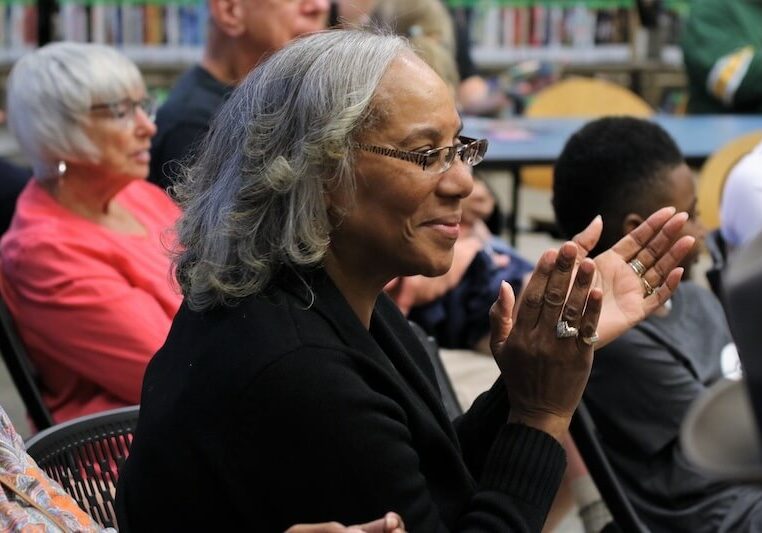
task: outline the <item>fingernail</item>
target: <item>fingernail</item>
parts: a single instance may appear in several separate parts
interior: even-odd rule
[[[397,516],[392,513],[387,513],[385,517],[385,527],[388,529],[398,528],[399,522],[397,518]]]
[[[504,280],[500,281],[500,286],[498,290],[497,300],[500,302],[504,302],[504,292],[509,284]]]
[[[597,214],[593,221],[602,221],[602,215],[598,214],[598,216]]]

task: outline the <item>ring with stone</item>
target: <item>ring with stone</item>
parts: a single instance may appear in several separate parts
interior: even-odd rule
[[[635,258],[628,263],[633,270],[638,276],[642,278],[646,271],[646,269],[642,262]]]
[[[596,331],[590,336],[582,336],[581,338],[582,342],[590,346],[594,346],[599,340],[599,337]]]
[[[576,337],[579,335],[579,331],[577,327],[570,326],[566,320],[558,320],[556,327],[556,338],[565,338]]]

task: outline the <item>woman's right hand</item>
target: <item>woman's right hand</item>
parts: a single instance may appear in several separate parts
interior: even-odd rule
[[[510,288],[503,286],[499,298],[490,311],[493,355],[500,369],[511,407],[508,421],[524,424],[546,432],[561,442],[586,385],[593,360],[593,342],[588,342],[595,334],[602,303],[602,291],[598,288],[591,288],[595,272],[595,264],[590,258],[580,262],[570,290],[578,250],[574,242],[567,242],[558,251],[550,250],[543,254],[523,293],[523,298],[514,323],[510,320],[513,301]],[[569,326],[578,328],[579,334],[575,337],[558,338],[556,334],[557,323],[564,319]]]

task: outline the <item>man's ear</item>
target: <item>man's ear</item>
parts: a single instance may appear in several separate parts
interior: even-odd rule
[[[623,220],[622,231],[622,235],[626,235],[639,226],[644,220],[640,215],[634,213],[630,213],[625,216]]]
[[[238,37],[245,33],[244,16],[245,7],[243,4],[244,0],[209,0],[209,11],[215,25],[224,33],[230,37]]]

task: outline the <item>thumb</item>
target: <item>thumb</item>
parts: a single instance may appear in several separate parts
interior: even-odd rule
[[[571,239],[578,247],[578,260],[585,258],[595,247],[599,240],[602,233],[603,224],[601,215],[597,215],[586,228],[576,235]]]
[[[354,532],[355,530],[360,531],[364,533],[385,533],[385,518],[381,518],[361,525],[352,526],[350,531]]]
[[[511,287],[507,282],[502,281],[500,287],[498,297],[491,307],[489,312],[490,322],[490,347],[493,355],[498,354],[501,350],[513,327],[513,309],[515,302],[515,297]]]

